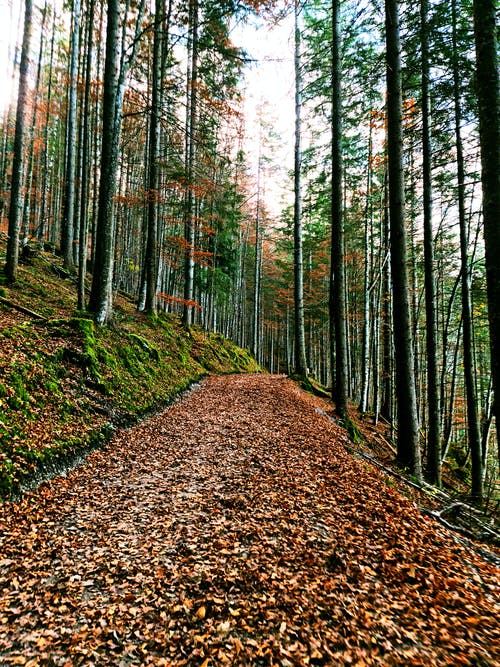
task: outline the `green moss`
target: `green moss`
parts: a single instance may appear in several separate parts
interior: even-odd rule
[[[16,481],[16,473],[14,464],[11,459],[6,456],[2,456],[0,451],[0,497],[10,497]]]
[[[343,425],[347,432],[350,439],[354,444],[358,444],[364,441],[364,437],[363,435],[354,421],[347,416],[343,421]]]
[[[310,376],[304,377],[297,374],[294,374],[289,377],[299,383],[302,389],[317,396],[325,398],[331,398],[331,393],[324,387]]]
[[[11,374],[10,378],[10,386],[13,393],[8,396],[7,401],[10,407],[14,410],[20,410],[28,405],[30,401],[30,396],[27,390],[26,384],[27,384],[24,374],[20,371]]]
[[[159,361],[160,357],[160,354],[157,348],[149,341],[145,338],[139,335],[134,333],[130,333],[129,336],[130,340],[138,345],[142,349],[155,361]]]
[[[46,378],[43,384],[43,385],[46,390],[51,393],[57,396],[60,392],[60,386],[59,382],[51,378]]]

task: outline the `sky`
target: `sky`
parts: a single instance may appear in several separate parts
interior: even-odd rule
[[[4,110],[9,102],[12,85],[8,72],[10,68],[9,47],[11,24],[17,29],[17,21],[13,17],[13,11],[17,12],[22,0],[0,0],[0,113]],[[12,2],[12,10],[8,7]]]
[[[258,118],[259,110],[263,113],[272,131],[278,136],[273,163],[281,168],[277,171],[264,175],[264,195],[271,214],[275,216],[281,212],[282,197],[286,196],[286,186],[291,187],[286,175],[293,167],[294,123],[293,16],[288,16],[275,25],[269,25],[258,19],[237,26],[231,33],[231,38],[236,45],[244,47],[250,59],[255,61],[246,68],[244,82],[244,110],[247,128],[245,149],[256,174],[259,148],[259,125]],[[271,150],[263,146],[263,155]],[[286,180],[287,186],[282,185]]]

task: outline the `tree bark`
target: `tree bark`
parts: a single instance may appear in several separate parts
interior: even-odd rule
[[[300,7],[296,2],[294,14],[295,21],[294,40],[295,99],[295,137],[294,160],[294,295],[295,317],[294,321],[295,343],[295,373],[304,379],[307,375],[307,366],[305,344],[304,309],[303,250],[302,207],[301,174],[302,159],[301,148],[301,121],[302,99],[302,83],[300,49],[301,44],[299,19]]]
[[[118,93],[118,53],[120,0],[107,0],[108,7],[104,80],[102,130],[101,170],[95,244],[95,253],[92,284],[88,310],[95,314],[98,323],[104,324],[112,318],[112,296],[111,292],[114,248],[114,199],[116,188],[116,156],[115,145],[118,139],[114,136],[117,130],[116,109]]]
[[[422,110],[423,208],[424,242],[424,269],[426,324],[427,384],[428,424],[428,451],[426,471],[428,480],[439,487],[441,483],[441,450],[439,384],[438,371],[437,316],[436,288],[434,270],[434,244],[432,222],[432,208],[431,133],[431,111],[429,87],[430,74],[429,57],[429,29],[428,22],[429,0],[421,0],[421,24],[420,28],[421,44],[421,76]]]
[[[405,217],[405,202],[403,166],[402,105],[401,69],[401,53],[399,23],[399,0],[385,0],[386,16],[387,111],[387,133],[390,219],[391,265],[393,288],[393,310],[396,377],[396,396],[398,416],[397,461],[400,465],[405,467],[420,480],[422,476],[419,446],[419,430],[414,373],[413,344],[411,330],[407,261]]]
[[[184,276],[184,291],[183,322],[188,328],[193,322],[194,280],[195,212],[195,199],[193,190],[194,178],[195,141],[197,118],[198,49],[199,7],[198,0],[190,0],[189,7],[191,38],[190,70],[188,74],[187,88],[188,98],[186,113],[186,201],[184,229],[185,241]]]
[[[460,87],[458,63],[457,28],[457,11],[456,0],[452,0],[452,27],[454,103],[456,150],[458,189],[459,228],[460,242],[463,343],[464,378],[465,382],[467,410],[467,425],[469,445],[471,453],[471,479],[472,483],[471,494],[474,499],[480,500],[482,496],[483,475],[481,451],[481,441],[477,394],[475,380],[475,367],[473,345],[473,325],[468,254],[468,234],[465,205],[465,170],[463,144],[461,133],[462,116],[460,102]]]
[[[343,168],[342,139],[342,120],[340,26],[340,0],[332,0],[332,171],[331,223],[332,227],[330,289],[330,312],[332,351],[333,396],[337,413],[342,420],[348,417],[348,377],[345,290],[344,244],[342,184]]]
[[[47,14],[47,0],[45,0],[42,12],[40,28],[40,39],[34,97],[33,108],[27,142],[28,148],[28,152],[25,195],[24,199],[22,233],[22,246],[28,243],[30,232],[30,219],[36,220],[36,201],[33,183],[34,183],[35,159],[35,131],[37,123],[37,116],[40,93],[40,87],[42,68],[42,64],[44,49],[44,39],[45,25]],[[32,211],[32,201],[35,202],[34,207],[35,211]]]
[[[153,40],[152,89],[149,140],[148,208],[147,217],[147,239],[145,259],[146,269],[146,290],[145,311],[151,314],[156,313],[157,305],[158,258],[158,245],[157,241],[158,231],[159,181],[159,155],[160,133],[161,99],[161,73],[163,32],[162,27],[164,19],[164,8],[162,3],[157,0]]]
[[[66,269],[70,270],[74,267],[73,254],[74,232],[76,158],[77,118],[77,84],[80,31],[80,0],[74,0],[73,5],[71,51],[67,121],[65,181],[61,233],[61,251]]]
[[[25,115],[27,102],[29,57],[31,40],[33,7],[32,0],[25,0],[25,8],[23,38],[21,54],[19,86],[17,103],[13,161],[11,183],[9,216],[8,223],[8,235],[5,270],[6,278],[8,283],[15,283],[17,277],[19,254],[19,241],[23,195],[23,165],[24,149]]]
[[[490,336],[491,363],[494,397],[493,410],[496,420],[498,459],[500,464],[500,261],[500,137],[499,80],[496,15],[497,7],[497,0],[474,0],[473,4],[476,53],[477,89],[479,105],[479,118],[482,176],[484,236],[485,242],[488,307]]]
[[[85,310],[85,283],[87,268],[87,253],[89,223],[88,218],[88,198],[90,175],[89,165],[90,161],[90,123],[91,109],[90,94],[93,35],[95,0],[90,0],[89,11],[89,18],[87,24],[86,62],[83,123],[82,134],[82,159],[81,178],[80,225],[78,267],[78,310]]]
[[[128,59],[125,58],[125,41],[127,29],[128,4],[124,11],[121,40],[119,38],[120,16],[120,0],[108,0],[108,9],[104,79],[102,126],[101,166],[97,221],[96,226],[93,277],[89,302],[89,309],[95,316],[99,325],[112,321],[113,311],[113,297],[112,293],[115,243],[114,199],[116,191],[123,101],[126,75],[135,57],[140,32],[142,28],[142,18],[144,7],[144,0],[139,3],[135,33]]]
[[[362,344],[361,359],[361,400],[358,408],[361,413],[365,413],[368,408],[368,402],[370,371],[370,335],[371,315],[370,311],[371,291],[370,287],[371,263],[371,258],[372,254],[370,250],[371,225],[372,215],[371,197],[372,143],[372,123],[370,120],[366,182],[365,224],[364,235],[364,252],[365,256],[364,277],[363,312]]]

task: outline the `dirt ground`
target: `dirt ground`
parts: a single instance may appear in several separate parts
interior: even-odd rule
[[[345,451],[345,433],[317,410],[317,401],[282,376],[244,375],[209,378],[168,410],[130,429],[119,431],[103,450],[92,453],[80,467],[24,496],[20,502],[0,505],[0,665],[9,665],[161,665],[173,666],[272,665],[497,665],[500,661],[499,569],[459,543],[446,529],[420,513],[415,504],[396,489],[390,477]]]

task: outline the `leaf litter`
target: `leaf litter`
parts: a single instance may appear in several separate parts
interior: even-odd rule
[[[500,658],[499,569],[452,539],[447,530],[421,514],[416,505],[387,484],[384,475],[364,461],[353,457],[344,449],[345,432],[316,411],[315,400],[283,376],[240,375],[212,377],[169,409],[131,429],[120,430],[105,448],[92,454],[81,467],[0,508],[0,665],[94,665],[243,666],[362,665],[499,665]]]

